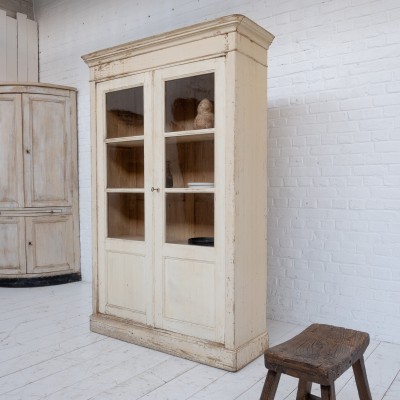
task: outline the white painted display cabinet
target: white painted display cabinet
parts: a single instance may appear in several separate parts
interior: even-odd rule
[[[268,345],[266,318],[266,254],[267,58],[267,50],[274,36],[241,15],[234,15],[89,54],[83,57],[90,67],[92,104],[94,271],[94,308],[90,323],[93,331],[232,371],[239,369],[262,353]]]

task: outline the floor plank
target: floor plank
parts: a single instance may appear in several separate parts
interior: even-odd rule
[[[177,400],[259,400],[267,371],[264,366],[263,357],[258,358],[240,371],[233,373],[210,367],[93,333],[89,329],[89,317],[91,313],[91,284],[77,282],[70,284],[39,288],[0,288],[0,400],[7,400]],[[399,400],[400,386],[400,346],[383,342],[371,342],[365,354],[367,374],[374,400]],[[284,322],[268,320],[271,347],[289,339],[303,330],[304,326]],[[351,368],[336,381],[337,400],[358,399],[353,373]],[[282,375],[275,400],[296,400],[297,379]],[[319,394],[319,388],[314,384],[313,393]]]
[[[368,379],[372,398],[375,399],[382,399],[389,387],[393,382],[400,369],[400,346],[384,342],[381,342],[376,348],[370,356],[366,359],[365,364]],[[339,393],[336,400],[347,400],[351,398],[358,398],[354,396],[357,392],[354,377],[352,377],[345,387]],[[397,395],[400,399],[400,391]]]
[[[396,376],[396,377],[389,388],[385,394],[383,398],[383,400],[398,400],[400,396],[400,369],[399,371]]]

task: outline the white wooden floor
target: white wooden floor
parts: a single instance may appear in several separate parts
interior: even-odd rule
[[[0,400],[56,399],[77,400],[91,399],[100,400],[110,399],[207,400],[254,400],[259,398],[266,373],[261,357],[237,373],[231,373],[178,358],[89,332],[89,316],[91,312],[91,289],[90,284],[80,282],[50,287],[17,289],[0,288]],[[368,348],[366,356],[366,367],[374,400],[400,400],[400,345],[374,341]],[[301,331],[304,327],[269,320],[271,346],[284,341]],[[337,400],[354,400],[358,398],[352,373],[350,369],[336,382]],[[295,399],[296,379],[282,376],[276,399]]]

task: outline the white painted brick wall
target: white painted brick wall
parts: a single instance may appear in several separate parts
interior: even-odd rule
[[[321,322],[337,324],[366,330],[377,339],[400,342],[400,209],[400,5],[399,0],[172,0],[168,1],[90,0],[35,0],[35,16],[39,24],[40,40],[40,77],[42,81],[76,86],[79,91],[78,99],[81,232],[83,278],[91,280],[91,257],[89,101],[88,69],[79,56],[85,53],[231,13],[244,13],[277,36],[269,52],[269,196],[269,314],[271,318],[302,323]]]

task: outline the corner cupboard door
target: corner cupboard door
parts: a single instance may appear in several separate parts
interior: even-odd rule
[[[72,191],[71,172],[71,103],[69,97],[38,94],[23,94],[23,120],[25,183],[25,202],[27,207],[66,206],[71,206]]]
[[[162,69],[155,73],[155,109],[159,110],[155,115],[156,150],[154,158],[155,184],[160,190],[153,193],[155,216],[155,271],[156,326],[168,330],[203,339],[224,342],[225,301],[224,228],[224,203],[225,127],[224,110],[225,100],[224,57]]]
[[[0,275],[13,274],[26,274],[25,242],[25,217],[0,217]]]
[[[98,103],[96,111],[97,141],[97,195],[98,283],[99,312],[127,319],[149,325],[153,325],[153,287],[151,207],[147,201],[150,191],[148,183],[152,168],[149,162],[148,152],[152,150],[151,121],[150,117],[151,103],[151,74],[139,74],[100,83],[96,86]]]
[[[64,271],[69,272],[74,267],[73,224],[72,215],[61,215],[57,216],[48,216],[26,217],[26,243],[27,265],[27,273],[47,273]]]
[[[17,94],[1,94],[0,97],[0,207],[10,207],[15,208],[24,207],[23,180],[22,137],[21,102],[21,95]]]

